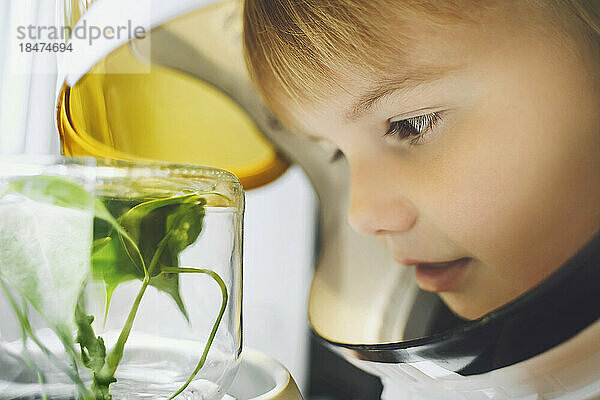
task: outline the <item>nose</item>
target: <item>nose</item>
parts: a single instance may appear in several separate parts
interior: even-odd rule
[[[351,193],[349,211],[349,220],[352,227],[360,233],[368,235],[381,235],[408,231],[416,224],[418,212],[416,208],[398,189],[398,177],[377,169],[361,168],[351,168]]]

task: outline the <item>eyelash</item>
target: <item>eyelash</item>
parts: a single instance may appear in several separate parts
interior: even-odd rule
[[[344,158],[344,153],[340,150],[338,149],[331,157],[329,161],[331,163],[333,163],[343,158]]]
[[[383,136],[392,136],[396,138],[400,141],[408,141],[409,145],[416,145],[420,144],[425,134],[429,132],[441,119],[441,115],[438,111],[432,113],[426,114],[402,120],[391,122],[388,130]]]
[[[409,140],[409,145],[420,145],[424,135],[428,133],[441,119],[441,113],[437,112],[426,114],[402,120],[390,122],[390,126],[384,136],[396,137],[397,140],[402,141]],[[345,157],[341,150],[337,150],[330,159],[331,164],[332,163],[337,161]]]

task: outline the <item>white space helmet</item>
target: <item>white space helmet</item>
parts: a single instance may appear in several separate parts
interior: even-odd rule
[[[141,41],[126,48],[139,59],[146,59],[205,81],[225,94],[247,113],[259,131],[275,145],[276,150],[267,153],[257,168],[262,184],[281,173],[287,164],[276,160],[281,153],[301,165],[311,180],[320,200],[320,249],[310,297],[309,314],[314,331],[330,346],[360,368],[382,377],[385,382],[388,398],[455,400],[547,399],[582,400],[600,398],[600,240],[597,236],[568,262],[535,288],[503,307],[475,321],[464,321],[455,317],[436,296],[418,289],[412,270],[396,265],[381,243],[352,232],[346,220],[348,192],[348,172],[345,163],[329,163],[331,155],[315,144],[288,132],[278,124],[254,91],[243,65],[240,10],[235,1],[189,0],[176,2],[135,0],[126,1],[104,0],[87,14],[87,19],[106,18],[100,5],[117,4],[123,7],[123,16],[153,30],[148,48]],[[101,55],[89,53],[62,61],[62,70],[67,86],[73,87],[86,72],[108,53],[116,49],[115,41],[106,41],[104,50],[98,42],[93,47]],[[59,127],[74,115],[65,112],[62,121],[60,111],[70,106],[63,93],[59,101]],[[207,14],[192,15],[197,9],[213,4]],[[131,8],[136,5],[141,9],[151,10],[147,17]],[[88,145],[92,140],[78,138],[73,142]],[[393,391],[396,386],[404,397],[394,397]]]

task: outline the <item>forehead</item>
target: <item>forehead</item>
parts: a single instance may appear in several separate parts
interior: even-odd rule
[[[450,26],[423,25],[419,32],[413,35],[413,40],[402,44],[402,51],[389,54],[385,68],[378,69],[360,65],[339,65],[328,82],[313,82],[313,88],[320,85],[317,96],[281,96],[280,107],[284,108],[287,120],[294,123],[295,129],[310,130],[301,123],[306,122],[307,116],[314,116],[339,123],[351,123],[359,120],[370,112],[377,109],[379,104],[392,94],[413,93],[415,89],[440,82],[465,68],[470,59],[480,56],[482,52],[480,36],[472,34],[476,28],[462,25]]]
[[[263,18],[254,25],[251,21],[246,21],[245,41],[249,63],[255,79],[268,99],[271,94],[287,95],[292,101],[323,97],[336,89],[346,89],[340,83],[355,77],[372,80],[383,80],[389,78],[390,73],[407,73],[401,69],[411,68],[418,73],[417,67],[424,66],[423,59],[439,68],[432,56],[437,43],[460,25],[470,25],[478,20],[478,12],[473,11],[475,0],[456,0],[451,2],[404,0],[400,2],[385,0],[351,0],[321,1],[317,0],[313,2],[296,2],[270,13],[262,9]],[[248,4],[261,3],[261,0],[252,0]],[[252,13],[247,7],[246,14]]]
[[[285,115],[284,120],[297,126],[310,115],[321,116],[326,119],[344,122],[356,120],[376,106],[378,101],[390,94],[440,80],[484,59],[488,54],[500,53],[507,49],[506,44],[524,34],[531,35],[544,29],[548,22],[540,20],[541,13],[533,8],[520,7],[518,15],[513,15],[514,9],[507,7],[495,7],[488,6],[470,14],[469,19],[447,18],[426,18],[420,13],[409,13],[393,20],[385,19],[378,31],[387,31],[387,36],[373,39],[373,46],[365,52],[355,55],[342,54],[328,64],[328,75],[315,74],[307,79],[301,79],[301,90],[285,94],[281,90],[276,94],[278,115]]]

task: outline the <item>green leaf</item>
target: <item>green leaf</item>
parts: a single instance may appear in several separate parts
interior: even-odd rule
[[[104,282],[106,293],[106,301],[105,318],[106,318],[114,290],[122,283],[133,280],[139,279],[143,279],[144,276],[130,258],[121,241],[114,238],[119,236],[118,232],[114,231],[111,235],[106,238],[97,240],[103,245],[96,248],[91,258],[92,268],[92,276],[94,280]]]
[[[187,320],[189,320],[188,314],[180,294],[179,287],[179,274],[161,274],[150,279],[150,285],[170,295],[175,302],[178,307],[180,311]]]
[[[200,201],[205,201],[194,194],[187,195],[177,196],[161,199],[156,199],[144,202],[137,205],[129,210],[120,217],[119,216],[119,221],[130,234],[135,242],[141,237],[141,221],[146,218],[154,211],[169,206],[180,206],[183,204],[194,204]]]
[[[94,231],[98,225],[108,226],[112,236],[105,235],[100,241],[95,240],[92,246],[88,247],[87,258],[91,249],[95,252],[92,261],[92,271],[95,278],[101,277],[106,282],[107,298],[107,310],[114,289],[123,282],[144,276],[145,266],[141,254],[128,234],[111,214],[101,201],[78,184],[64,177],[46,176],[29,176],[15,178],[10,181],[9,190],[20,193],[32,200],[74,210],[88,211],[93,210],[93,214],[96,218],[94,225]],[[131,243],[129,251],[124,253],[116,242]],[[91,226],[88,226],[89,232],[80,237],[88,237],[92,230]],[[59,256],[72,253],[64,250]],[[131,273],[131,264],[138,270]],[[55,226],[59,227],[66,224],[58,222]],[[125,259],[136,260],[125,264]],[[80,269],[80,271],[89,271],[89,267]],[[37,308],[38,300],[31,303]],[[30,284],[36,284],[34,279]],[[64,309],[65,314],[69,309]],[[64,226],[66,230],[70,226]],[[75,238],[80,236],[73,234]],[[71,242],[67,238],[66,243]],[[54,248],[60,249],[60,245]]]
[[[94,203],[94,198],[75,183],[63,178],[35,176],[37,177],[18,178],[10,182],[10,190],[0,200],[0,275],[28,301],[43,316],[62,339],[66,340],[71,337],[73,323],[73,312],[81,286],[90,270],[90,253],[92,238],[92,226]]]
[[[9,186],[9,190],[22,194],[32,200],[67,208],[87,211],[93,206],[95,216],[108,222],[114,228],[123,233],[122,229],[100,200],[96,198],[93,194],[87,191],[78,183],[65,177],[49,176],[35,176],[19,177],[11,179]]]
[[[188,319],[186,311],[179,293],[179,272],[164,273],[162,261],[171,264],[178,264],[178,254],[168,249],[184,249],[195,241],[202,228],[205,200],[197,196],[185,196],[181,204],[174,203],[172,199],[166,199],[162,204],[158,201],[153,201],[141,204],[134,213],[126,213],[119,220],[124,221],[124,226],[128,227],[134,237],[139,235],[141,253],[146,256],[148,268],[121,333],[115,345],[108,356],[107,361],[111,374],[115,372],[122,358],[125,345],[130,334],[142,298],[148,286],[152,285],[172,296],[184,316]],[[139,210],[147,210],[146,215]]]
[[[95,197],[84,189],[81,185],[67,178],[61,177],[40,175],[40,176],[17,177],[10,180],[9,189],[22,194],[30,199],[40,202],[73,209],[84,210],[89,210],[90,206],[94,204]]]
[[[188,195],[148,201],[135,206],[119,217],[117,221],[132,240],[123,240],[120,232],[111,231],[112,224],[95,224],[95,234],[96,242],[102,243],[91,259],[94,279],[102,279],[105,283],[107,294],[107,309],[113,292],[120,283],[136,279],[143,280],[145,276],[145,269],[140,268],[141,263],[150,267],[156,255],[155,264],[149,272],[151,278],[148,284],[170,295],[187,320],[187,314],[179,289],[179,278],[177,274],[160,274],[160,265],[179,266],[178,256],[182,251],[195,242],[202,230],[205,200],[197,195]],[[117,199],[106,200],[109,208],[120,208]],[[108,234],[111,242],[107,243],[103,236]],[[133,255],[138,252],[141,256],[141,261]]]
[[[118,218],[119,222],[138,246],[146,265],[149,265],[157,249],[158,244],[165,238],[170,231],[180,229],[180,226],[174,226],[172,222],[191,209],[195,211],[194,217],[182,222],[195,227],[198,231],[192,240],[181,246],[177,251],[170,253],[164,251],[160,261],[167,264],[171,262],[184,249],[195,241],[202,228],[202,222],[204,214],[204,206],[206,201],[195,194],[186,195],[148,201],[135,206]],[[156,269],[149,273],[154,276],[160,272]],[[175,232],[180,236],[186,232]]]
[[[176,211],[167,216],[167,232],[173,232],[168,239],[167,249],[170,255],[176,256],[196,241],[202,230],[205,211],[204,209],[205,201],[201,198],[198,203],[190,204],[189,203],[180,205]]]
[[[167,240],[163,255],[160,260],[160,265],[179,266],[178,255],[184,250],[195,242],[202,231],[205,212],[203,206],[206,202],[200,198],[197,203],[185,203],[180,205],[167,216],[166,221],[166,228],[167,234],[164,238]],[[164,273],[157,276],[153,276],[150,282],[151,285],[171,295],[185,318],[188,319],[188,315],[180,295],[179,288],[179,275],[171,273]]]

